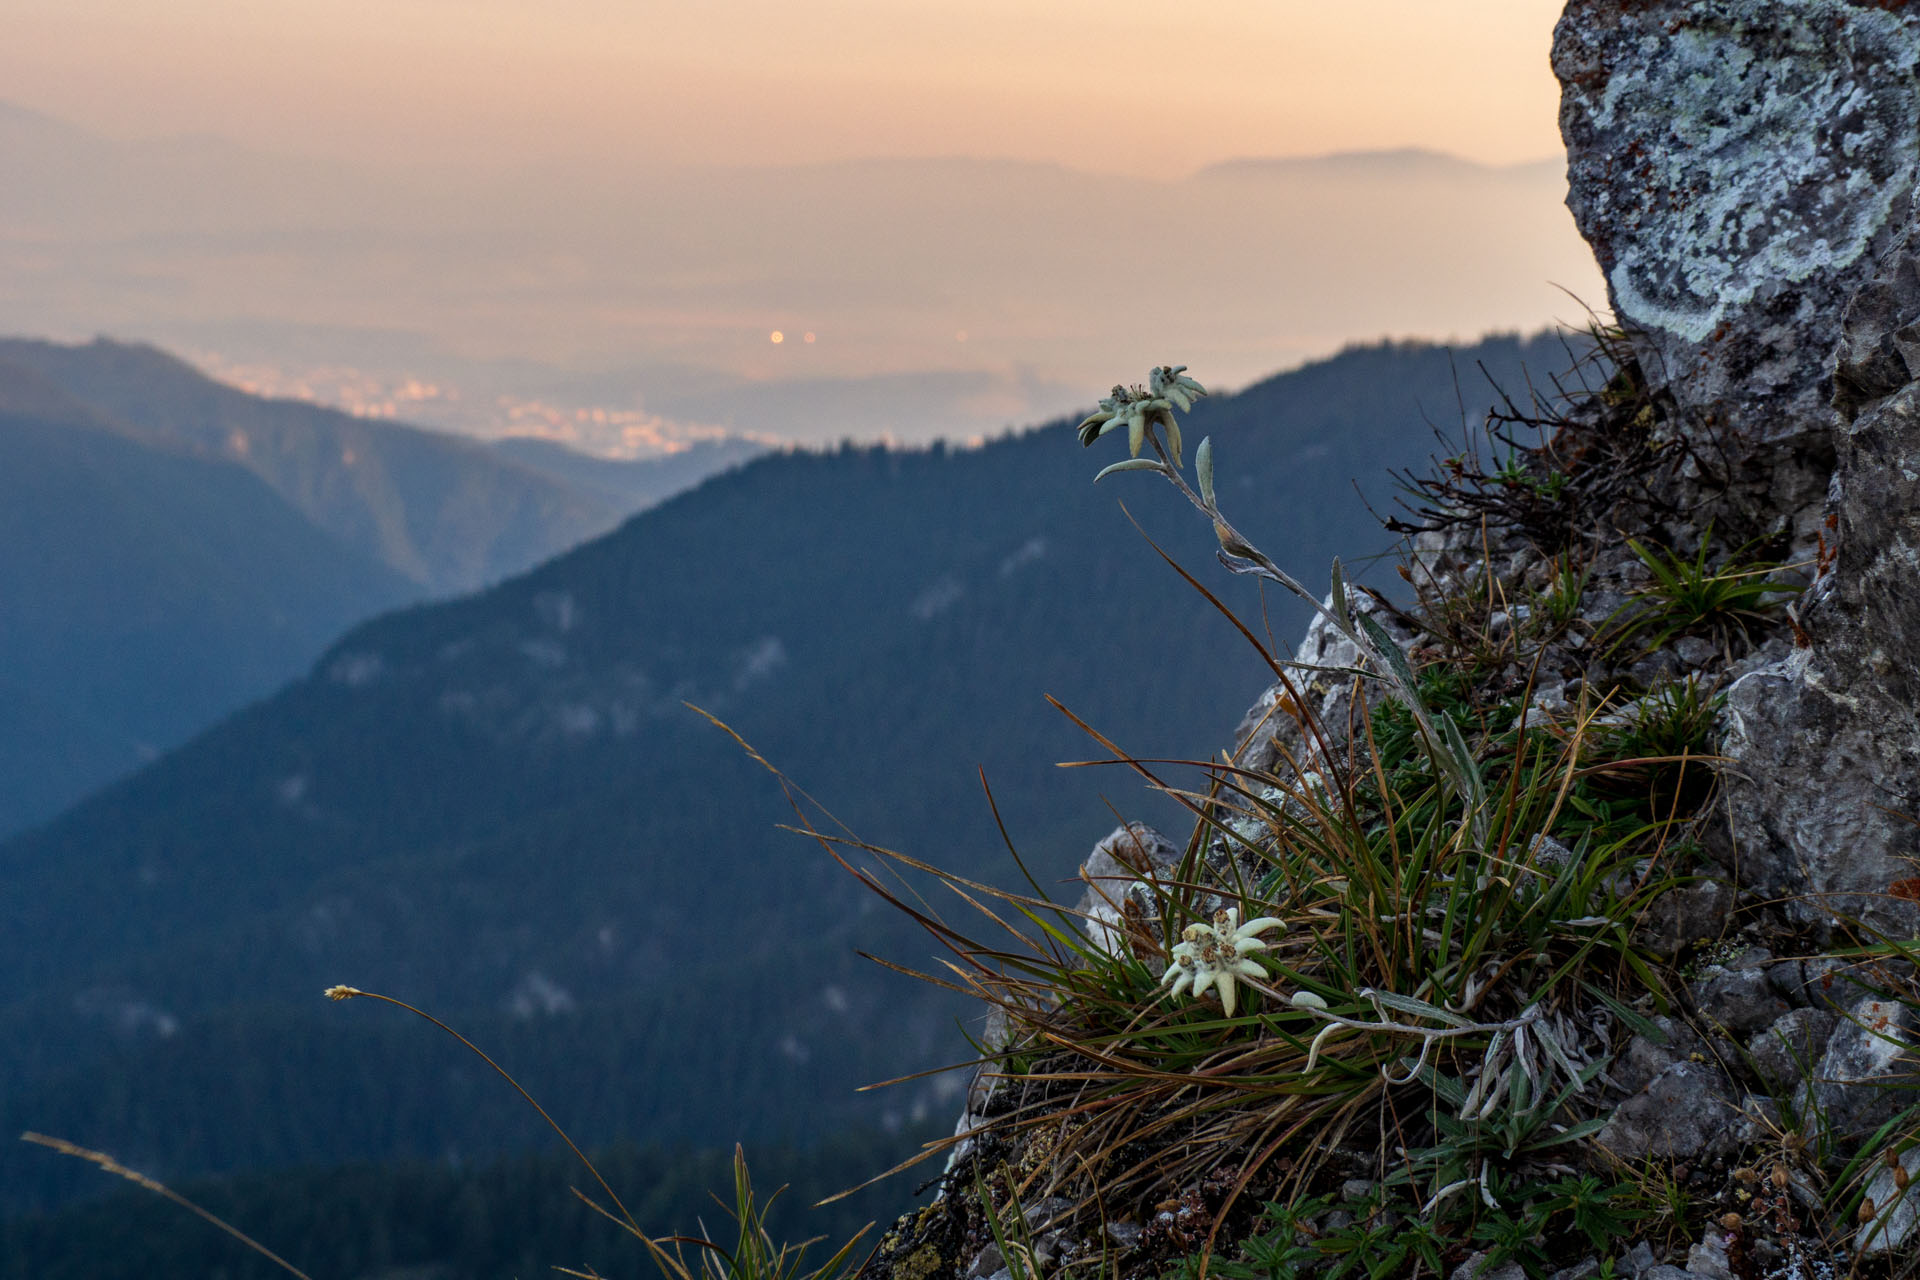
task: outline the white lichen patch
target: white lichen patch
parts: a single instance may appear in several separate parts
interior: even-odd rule
[[[1844,267],[1858,259],[1914,184],[1920,108],[1914,69],[1920,60],[1920,30],[1913,19],[1836,0],[1697,0],[1673,22],[1670,9],[1644,24],[1627,18],[1625,39],[1614,45],[1609,75],[1596,100],[1583,102],[1593,125],[1610,136],[1607,187],[1593,210],[1614,253],[1610,277],[1618,310],[1629,319],[1697,342],[1707,340],[1726,316],[1771,287],[1789,286]]]

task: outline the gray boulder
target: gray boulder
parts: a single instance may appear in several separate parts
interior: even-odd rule
[[[1840,410],[1833,494],[1837,555],[1804,599],[1800,618],[1808,644],[1781,661],[1741,677],[1728,692],[1726,751],[1737,760],[1730,797],[1734,821],[1745,837],[1745,878],[1763,892],[1803,895],[1799,915],[1821,925],[1851,916],[1905,937],[1920,933],[1920,830],[1911,819],[1920,803],[1920,614],[1920,384],[1905,364],[1920,315],[1920,247],[1908,238],[1882,261],[1875,279],[1849,309],[1835,397]]]
[[[1873,1206],[1870,1219],[1859,1227],[1855,1237],[1856,1245],[1864,1255],[1871,1256],[1910,1251],[1920,1239],[1920,1165],[1920,1147],[1914,1147],[1899,1158],[1899,1175],[1891,1165],[1883,1164],[1865,1189],[1865,1197]]]
[[[1835,1138],[1844,1141],[1865,1139],[1900,1111],[1920,1101],[1920,1059],[1915,1052],[1920,1036],[1913,1006],[1869,996],[1856,1002],[1832,1033],[1814,1076],[1796,1091],[1797,1112],[1812,1117]]]
[[[1773,959],[1770,952],[1756,946],[1722,963],[1710,965],[1692,985],[1692,994],[1698,1011],[1730,1037],[1743,1037],[1771,1024],[1789,1009],[1789,1005],[1768,980],[1768,967]]]
[[[1662,1070],[1646,1087],[1623,1102],[1596,1136],[1596,1143],[1616,1157],[1631,1164],[1647,1159],[1688,1159],[1729,1153],[1735,1144],[1734,1122],[1739,1116],[1738,1108],[1727,1100],[1733,1089],[1722,1072],[1710,1063],[1681,1060]]]
[[[1838,1020],[1835,1014],[1825,1008],[1795,1008],[1780,1016],[1765,1030],[1753,1036],[1747,1047],[1756,1071],[1768,1085],[1786,1092],[1814,1074]]]

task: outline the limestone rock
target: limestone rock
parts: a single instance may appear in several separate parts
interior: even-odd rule
[[[1148,824],[1132,822],[1116,829],[1096,844],[1081,870],[1081,878],[1091,884],[1112,886],[1117,891],[1118,886],[1147,875],[1165,873],[1178,865],[1182,851],[1171,841]]]
[[[1920,688],[1920,383],[1906,363],[1920,317],[1919,225],[1888,254],[1848,312],[1835,398],[1841,409],[1833,494],[1838,558],[1808,593],[1800,613],[1811,646],[1740,678],[1727,693],[1726,752],[1734,758],[1730,806],[1745,848],[1747,881],[1765,893],[1822,895],[1798,905],[1801,916],[1820,924],[1847,915],[1909,937],[1920,931],[1920,831],[1911,818],[1920,805],[1920,719],[1913,711]]]
[[[1131,822],[1114,830],[1098,843],[1081,869],[1080,877],[1087,885],[1076,908],[1084,914],[1089,939],[1110,954],[1118,954],[1129,940],[1129,914],[1135,928],[1154,929],[1158,910],[1152,894],[1141,882],[1148,877],[1171,879],[1181,860],[1181,850],[1162,834],[1143,823]]]
[[[1280,762],[1283,751],[1297,754],[1301,741],[1301,735],[1297,722],[1288,710],[1292,698],[1280,683],[1276,682],[1269,686],[1247,711],[1232,736],[1235,764],[1242,768],[1259,772],[1272,772]]]
[[[1751,948],[1722,964],[1710,965],[1692,987],[1692,994],[1700,1013],[1720,1026],[1730,1035],[1742,1037],[1771,1024],[1788,1010],[1788,1004],[1773,988],[1768,977],[1768,966],[1774,957],[1763,948]]]
[[[1659,1073],[1645,1089],[1624,1101],[1597,1136],[1596,1143],[1617,1157],[1632,1163],[1651,1157],[1661,1159],[1691,1159],[1706,1155],[1726,1154],[1733,1144],[1732,1123],[1738,1111],[1726,1100],[1732,1088],[1722,1073],[1711,1064],[1680,1060]]]
[[[1549,1280],[1592,1280],[1599,1275],[1601,1267],[1598,1259],[1589,1257],[1574,1265],[1560,1269],[1553,1273]]]
[[[1709,1231],[1703,1239],[1689,1249],[1686,1273],[1697,1280],[1736,1280],[1730,1264],[1727,1250],[1717,1232]]]
[[[1920,1035],[1913,1007],[1895,1001],[1871,997],[1857,1001],[1833,1033],[1813,1078],[1797,1090],[1797,1112],[1815,1115],[1834,1137],[1843,1141],[1863,1139],[1904,1108],[1920,1101],[1920,1059],[1914,1054]]]
[[[1491,1255],[1485,1252],[1475,1252],[1451,1272],[1450,1280],[1526,1280],[1526,1271],[1518,1262],[1510,1262],[1497,1266],[1491,1264]]]
[[[1915,184],[1920,120],[1920,23],[1891,5],[1844,0],[1572,0],[1556,30],[1552,64],[1562,84],[1561,130],[1569,151],[1570,209],[1600,261],[1616,316],[1634,329],[1642,365],[1683,409],[1767,441],[1824,429],[1831,420],[1826,383],[1842,310],[1904,220]]]
[[[1634,931],[1634,943],[1665,957],[1677,956],[1689,946],[1719,937],[1734,904],[1736,894],[1730,885],[1718,880],[1702,880],[1669,891],[1653,901]]]
[[[1644,1240],[1635,1244],[1617,1260],[1616,1270],[1621,1274],[1631,1277],[1639,1277],[1653,1268],[1656,1264],[1652,1248]]]
[[[1663,1071],[1678,1062],[1705,1058],[1706,1043],[1686,1024],[1664,1014],[1650,1019],[1664,1037],[1659,1040],[1635,1034],[1611,1065],[1608,1074],[1611,1081],[1626,1094],[1638,1093]]]
[[[1790,1003],[1837,1011],[1845,1008],[1859,991],[1847,978],[1848,963],[1837,957],[1817,956],[1784,960],[1769,968],[1769,981]]]
[[[1907,1186],[1902,1187],[1892,1167],[1882,1165],[1863,1193],[1875,1206],[1873,1219],[1856,1232],[1856,1246],[1866,1255],[1884,1254],[1912,1248],[1920,1231],[1920,1146],[1907,1151],[1900,1159]]]
[[[1747,1047],[1761,1079],[1774,1087],[1793,1086],[1812,1074],[1823,1054],[1838,1020],[1830,1010],[1816,1008],[1800,1008],[1790,1010],[1752,1038]]]

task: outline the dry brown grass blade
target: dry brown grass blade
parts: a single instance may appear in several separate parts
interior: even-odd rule
[[[126,1167],[104,1153],[77,1145],[65,1140],[29,1131],[21,1134],[21,1140],[92,1163],[103,1171],[131,1182],[172,1202],[219,1229],[300,1280],[312,1280],[305,1273],[236,1227],[156,1180]]]
[[[1190,586],[1204,598],[1242,634],[1272,671],[1294,708],[1303,709],[1307,705],[1293,679],[1286,662],[1280,659],[1247,628],[1237,615],[1147,534],[1122,503],[1122,510],[1149,546]],[[1323,728],[1312,716],[1300,715],[1299,719],[1303,729],[1316,739],[1324,756],[1331,758],[1331,744],[1324,735]]]
[[[916,1166],[930,1158],[946,1151],[964,1141],[976,1130],[966,1134],[956,1134],[927,1142],[919,1153],[859,1183],[816,1202],[815,1207],[827,1206]]]
[[[1121,508],[1126,517],[1147,544],[1190,586],[1204,598],[1232,624],[1256,651],[1281,681],[1288,681],[1288,676],[1284,667],[1241,620],[1202,583],[1187,571],[1150,536],[1132,515],[1123,502]]]
[[[1043,896],[1029,896],[961,876],[911,855],[856,839],[826,835],[809,828],[787,828],[831,845],[843,845],[882,857],[913,870],[928,874],[946,884],[963,887],[1008,903],[1040,910],[1061,912],[1068,915],[1079,914]],[[859,869],[849,867],[857,876]]]
[[[1148,762],[1132,756],[1091,726],[1052,695],[1046,695],[1047,702],[1058,710],[1089,736],[1113,753],[1114,759],[1110,763],[1123,764],[1142,776],[1152,788],[1175,798],[1198,819],[1204,819],[1204,815],[1192,802],[1182,798],[1178,789],[1165,782],[1146,766]],[[1211,762],[1206,762],[1205,767],[1211,767]]]

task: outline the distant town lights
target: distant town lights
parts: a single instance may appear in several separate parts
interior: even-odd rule
[[[780,344],[784,342],[784,332],[777,330],[770,332],[769,338],[770,342],[776,345]]]

